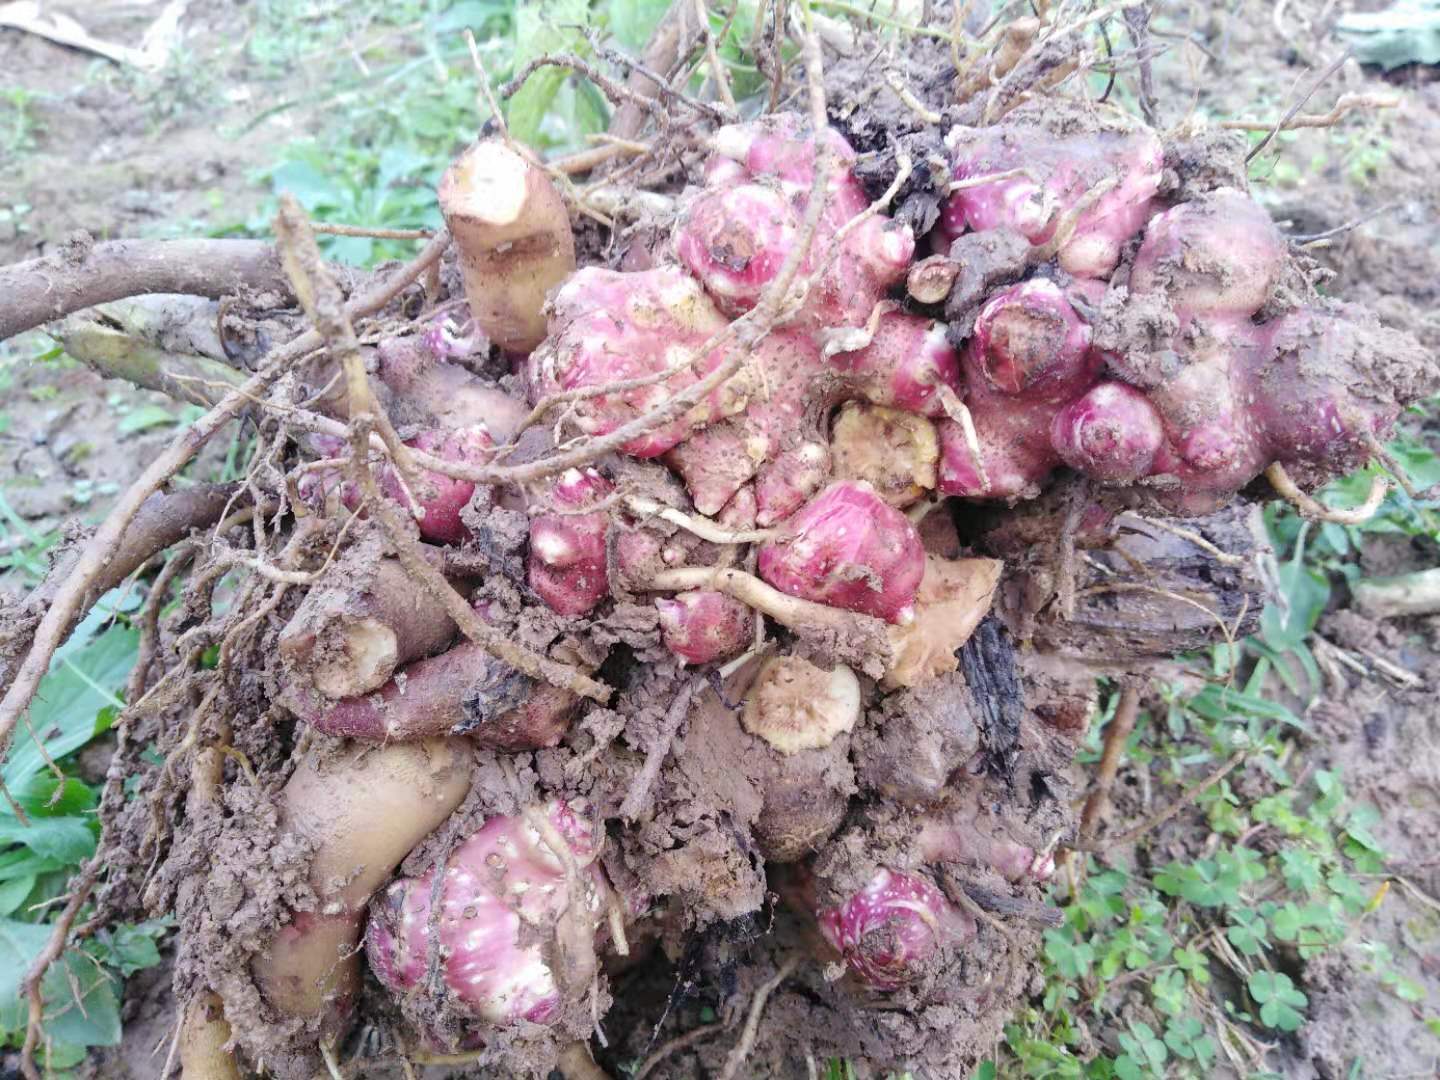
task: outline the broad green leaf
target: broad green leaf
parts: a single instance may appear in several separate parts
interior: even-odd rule
[[[16,876],[0,883],[0,917],[12,915],[25,901],[36,884],[36,875]]]
[[[670,0],[610,0],[607,6],[610,29],[618,41],[628,52],[638,55],[646,46],[657,24],[670,6]]]
[[[532,59],[548,53],[575,52],[585,56],[589,54],[589,44],[575,27],[588,24],[588,0],[543,0],[521,4],[516,13],[515,42],[513,65],[517,71]],[[521,142],[536,143],[546,115],[561,85],[569,74],[565,69],[547,66],[535,72],[508,102],[506,116],[512,135]]]
[[[12,751],[0,772],[0,779],[12,790],[21,788],[45,767],[45,754],[55,761],[88,743],[97,733],[97,715],[103,707],[117,703],[117,695],[134,663],[138,647],[139,630],[117,624],[99,631],[108,613],[96,608],[57,652],[47,676],[43,679],[29,714],[29,723],[18,726]],[[31,730],[40,738],[45,753],[32,737]]]
[[[1440,0],[1397,0],[1381,11],[1352,13],[1341,16],[1336,23],[1336,29],[1351,46],[1360,62],[1378,64],[1387,71],[1410,63],[1431,64],[1440,63]]]
[[[321,207],[333,205],[335,197],[335,184],[309,162],[293,159],[285,161],[271,173],[272,188],[277,194],[287,192],[293,195],[307,211],[313,212]]]
[[[117,997],[112,977],[86,957],[69,951],[50,968],[42,983],[45,1034],[57,1043],[78,1046],[106,1046],[119,1044],[121,1029]],[[19,997],[20,981],[50,937],[50,926],[0,918],[0,1031],[24,1031],[29,1005]]]
[[[38,856],[67,864],[77,864],[92,855],[96,846],[95,834],[88,820],[76,817],[60,818],[32,818],[27,825],[12,816],[0,816],[0,846],[15,843],[24,845]]]

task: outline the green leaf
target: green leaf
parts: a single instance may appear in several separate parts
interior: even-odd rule
[[[27,826],[14,817],[0,816],[0,845],[16,843],[24,845],[38,856],[66,864],[77,864],[92,855],[96,846],[96,837],[90,822],[81,818],[32,818]]]
[[[545,0],[519,5],[516,15],[513,65],[518,70],[532,59],[548,53],[575,52],[585,57],[590,52],[588,41],[573,26],[586,25],[588,18],[588,0]],[[534,143],[538,141],[542,123],[560,87],[569,74],[565,69],[549,66],[537,70],[510,99],[506,108],[506,116],[512,135],[521,142]]]
[[[10,916],[25,902],[36,882],[36,877],[34,874],[15,877],[0,883],[0,917]]]
[[[335,200],[335,184],[310,163],[302,160],[291,159],[285,161],[271,173],[272,188],[277,194],[288,192],[294,196],[308,212],[313,212],[322,207],[333,205]]]
[[[1387,71],[1410,63],[1429,64],[1440,63],[1440,0],[1398,0],[1381,11],[1345,14],[1336,21],[1336,30],[1350,43],[1361,63],[1378,64]]]
[[[159,941],[173,924],[171,919],[149,920],[139,924],[124,924],[100,931],[86,947],[87,952],[101,962],[115,969],[126,978],[138,971],[158,965],[161,961]]]
[[[176,424],[179,419],[173,410],[157,404],[145,404],[128,412],[117,422],[116,429],[122,435],[138,433],[159,426],[168,426]]]
[[[1250,976],[1247,985],[1252,998],[1260,1005],[1260,1019],[1266,1025],[1284,1031],[1296,1031],[1303,1022],[1303,1014],[1297,1011],[1306,1007],[1308,1000],[1304,993],[1295,988],[1290,978],[1286,974],[1260,970]]]
[[[57,1043],[83,1047],[118,1045],[121,1029],[118,1002],[112,977],[86,957],[69,951],[53,964],[41,984],[44,1007],[43,1020],[47,1036]],[[51,930],[48,926],[0,918],[0,1031],[24,1031],[29,1003],[19,998],[20,981],[48,940]]]
[[[13,748],[0,773],[0,778],[9,789],[19,789],[45,767],[45,754],[55,761],[83,746],[97,734],[97,713],[105,706],[114,704],[138,652],[139,630],[115,624],[101,631],[99,627],[109,615],[101,603],[57,652],[49,673],[42,681],[30,712],[30,724],[17,727]],[[31,735],[31,728],[40,737],[44,752]]]
[[[670,0],[610,0],[608,7],[610,29],[623,47],[633,54],[639,54],[648,42],[657,24],[670,6]]]

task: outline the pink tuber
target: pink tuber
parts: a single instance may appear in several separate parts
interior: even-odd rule
[[[682,663],[699,665],[730,658],[743,652],[753,639],[752,614],[746,606],[724,594],[710,589],[678,593],[672,598],[661,598],[654,601],[659,615],[662,640],[668,650],[680,658]]]
[[[531,519],[527,571],[530,587],[554,612],[569,616],[584,615],[609,593],[606,559],[606,535],[609,518],[602,508],[587,512],[613,492],[613,485],[593,469],[569,469],[552,483],[544,500],[550,510]]]
[[[465,641],[434,657],[411,664],[375,692],[343,699],[311,717],[314,728],[329,735],[381,742],[414,740],[453,732],[470,736],[479,746],[510,751],[556,746],[564,735],[581,700],[573,692],[526,678],[492,657],[481,646]]]
[[[1047,279],[1036,278],[994,296],[981,310],[963,359],[967,389],[966,402],[974,436],[960,419],[948,419],[940,425],[941,457],[938,488],[944,494],[995,499],[1032,498],[1060,460],[1049,436],[1054,417],[1067,402],[1082,393],[1096,379],[1103,360],[1090,349],[1091,332],[1061,288]]]
[[[782,114],[759,121],[721,128],[712,140],[718,156],[744,168],[719,165],[707,169],[706,187],[691,198],[676,235],[676,254],[729,315],[751,310],[798,242],[813,180],[817,153],[814,137],[793,114]],[[877,214],[847,226],[867,209],[869,202],[850,168],[856,154],[838,133],[828,128],[822,135],[838,162],[829,182],[819,230],[802,263],[800,273],[815,280],[797,316],[798,324],[809,328],[863,326],[888,289],[904,277],[915,248],[911,230]]]
[[[952,904],[931,881],[919,875],[897,872],[881,867],[864,888],[839,905],[818,913],[820,932],[831,945],[841,953],[854,974],[874,990],[891,991],[918,981],[945,951],[965,943],[976,934],[974,918]]]
[[[1163,151],[1155,133],[1116,122],[1106,130],[1073,134],[1053,133],[1035,121],[982,128],[955,128],[947,136],[954,178],[967,184],[945,205],[941,234],[952,239],[966,227],[977,232],[1005,227],[1021,234],[1034,246],[1051,242],[1068,217],[1074,230],[1059,246],[1058,258],[1061,268],[1078,277],[1105,277],[1116,267],[1122,246],[1142,228],[1160,183]]]
[[[868,484],[861,482],[834,483],[813,499],[788,522],[781,537],[760,547],[758,566],[760,577],[784,593],[836,607],[873,615],[893,623],[903,623],[913,617],[915,598],[924,572],[925,555],[917,533],[906,517],[883,501]]]
[[[592,949],[610,894],[605,875],[595,861],[602,838],[587,819],[584,804],[553,801],[538,810],[550,829],[541,831],[526,816],[495,816],[454,850],[445,863],[417,877],[394,880],[372,903],[364,945],[371,969],[383,985],[396,997],[447,1004],[475,1019],[499,1027],[554,1022],[575,988],[555,966],[556,957],[564,959],[566,938],[574,932]],[[440,975],[434,983],[426,974],[438,960]],[[558,842],[566,849],[557,853],[551,845]]]
[[[528,361],[528,374],[533,398],[629,382],[631,386],[576,400],[573,405],[577,425],[587,434],[604,435],[658,406],[705,376],[724,360],[723,350],[701,351],[727,322],[696,282],[679,269],[667,266],[628,275],[589,266],[572,275],[553,300],[549,335]],[[708,424],[744,409],[748,400],[747,383],[742,375],[714,391],[690,412],[693,424]],[[627,443],[624,452],[640,458],[658,456],[684,440],[692,425],[675,420]]]

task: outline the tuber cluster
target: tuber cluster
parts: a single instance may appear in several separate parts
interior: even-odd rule
[[[1117,113],[1019,107],[997,126],[949,131],[938,224],[925,236],[869,200],[848,140],[785,112],[715,131],[699,185],[681,194],[667,242],[641,270],[579,267],[562,196],[523,150],[493,139],[468,150],[442,180],[439,202],[457,246],[470,321],[385,340],[368,356],[412,460],[375,459],[379,493],[414,520],[415,552],[375,529],[339,560],[338,579],[312,587],[278,635],[281,699],[318,742],[284,789],[284,827],[314,853],[307,898],[257,951],[252,973],[268,1004],[330,1035],[342,1030],[361,987],[359,941],[370,970],[433,1053],[479,1052],[516,1031],[549,1030],[604,982],[596,959],[642,911],[618,902],[610,881],[692,858],[724,886],[661,890],[653,902],[690,928],[758,907],[770,865],[809,928],[849,973],[836,994],[914,994],[956,973],[984,936],[956,876],[1017,894],[1049,879],[1056,838],[1015,829],[994,808],[1023,787],[1013,776],[1033,723],[1006,713],[967,651],[1001,584],[1003,563],[964,551],[956,525],[973,502],[1001,506],[1035,499],[1066,469],[1122,504],[1194,516],[1225,504],[1277,463],[1308,487],[1366,460],[1406,403],[1434,381],[1406,338],[1310,293],[1279,231],[1247,193],[1224,185],[1193,193],[1167,177],[1160,137]],[[477,625],[573,673],[611,672],[633,693],[573,730],[582,695],[498,660]],[[348,444],[320,434],[297,488],[312,508],[373,517],[346,475]],[[535,750],[537,796],[520,812],[482,791],[453,819],[477,769]],[[420,559],[466,598],[460,607],[438,605],[396,555]],[[385,884],[408,853],[447,817],[456,827],[404,875]],[[735,364],[732,320],[768,316]],[[477,375],[485,341],[496,346],[502,377]],[[579,464],[525,470],[551,451]],[[771,297],[786,265],[798,268],[788,295]],[[710,803],[698,774],[727,780]],[[489,486],[443,470],[469,475],[521,477]],[[653,415],[684,392],[690,408]]]

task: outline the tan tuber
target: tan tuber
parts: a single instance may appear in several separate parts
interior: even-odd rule
[[[472,316],[495,344],[510,353],[529,354],[546,336],[546,321],[543,311],[548,293],[575,270],[575,251],[568,213],[560,194],[543,170],[501,139],[482,141],[464,152],[443,175],[438,191],[439,206],[460,254],[460,264]]]
[[[296,912],[291,922],[280,928],[251,965],[255,980],[267,1002],[283,1014],[317,1022],[322,1032],[333,1037],[343,1028],[360,981],[360,938],[366,904],[411,850],[451,814],[470,790],[471,750],[465,739],[450,738],[379,746],[348,746],[334,755],[314,751],[301,762],[282,793],[282,816],[288,832],[314,849],[308,880],[317,897],[316,910]]]

